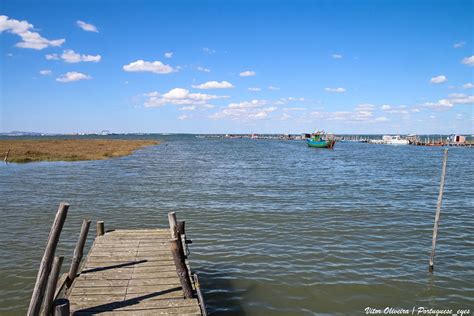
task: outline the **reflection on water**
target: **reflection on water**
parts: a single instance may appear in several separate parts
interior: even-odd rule
[[[434,276],[427,272],[442,157],[441,148],[338,143],[335,150],[310,149],[300,141],[198,139],[192,136],[160,136],[167,144],[140,150],[130,157],[94,162],[14,164],[0,167],[0,207],[4,224],[0,226],[0,314],[25,312],[52,220],[59,201],[69,201],[71,206],[58,251],[70,260],[83,217],[106,221],[106,228],[122,228],[166,226],[166,213],[172,209],[187,221],[188,234],[193,240],[191,261],[200,278],[209,310],[216,314],[362,314],[365,307],[383,308],[387,306],[409,308],[419,306],[456,309],[472,307],[474,302],[474,260],[473,177],[474,151],[460,148],[450,149]]]

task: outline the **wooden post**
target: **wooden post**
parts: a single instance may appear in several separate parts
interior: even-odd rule
[[[193,298],[193,291],[188,271],[186,266],[185,261],[182,250],[180,252],[180,246],[181,242],[178,238],[174,238],[170,240],[171,250],[173,258],[176,268],[177,274],[180,280],[184,294],[185,298]]]
[[[44,293],[47,283],[56,249],[63,226],[68,212],[69,204],[62,202],[59,207],[50,232],[47,245],[40,265],[36,281],[27,314],[29,316],[35,316],[39,314],[44,297]]]
[[[176,229],[177,225],[176,214],[175,212],[170,212],[168,213],[169,227],[170,225],[171,238],[176,238]]]
[[[52,269],[49,278],[46,289],[44,301],[44,315],[49,316],[52,314],[52,310],[56,287],[59,275],[64,258],[63,255],[59,257],[55,257],[53,263]]]
[[[70,316],[70,303],[68,299],[62,298],[54,301],[53,308],[53,316]]]
[[[72,284],[77,274],[81,260],[82,260],[84,246],[86,242],[89,229],[91,221],[87,219],[84,219],[82,225],[79,238],[77,242],[68,275],[68,288]]]
[[[6,153],[6,154],[4,158],[4,162],[7,163],[8,163],[8,158],[10,151],[10,149],[9,148],[7,152]]]
[[[201,308],[201,311],[203,316],[207,316],[207,312],[204,300],[200,287],[200,285],[197,274],[193,274],[194,282],[198,298],[199,303]]]
[[[96,228],[97,233],[97,237],[102,236],[105,234],[105,226],[104,221],[97,221]]]
[[[177,224],[177,230],[181,235],[185,234],[185,221],[178,221]]]
[[[445,149],[444,152],[441,177],[439,193],[438,197],[437,206],[434,224],[432,242],[432,246],[430,258],[429,263],[429,271],[433,273],[434,267],[434,261],[436,244],[437,238],[438,228],[439,222],[443,196],[445,180],[446,171],[448,154],[448,149]]]

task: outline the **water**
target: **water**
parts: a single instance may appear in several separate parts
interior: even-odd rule
[[[187,221],[188,236],[193,240],[191,262],[200,277],[209,311],[214,314],[281,315],[344,314],[364,314],[365,307],[384,308],[388,306],[409,309],[417,307],[473,310],[474,296],[473,176],[474,150],[453,147],[449,152],[447,175],[434,275],[427,272],[433,222],[437,198],[442,157],[441,148],[338,143],[335,150],[310,149],[301,141],[230,139],[199,139],[192,136],[159,136],[165,143],[142,150],[131,156],[104,161],[13,164],[0,166],[0,206],[3,223],[0,228],[0,315],[24,314],[26,309],[52,221],[60,200],[72,204],[57,253],[65,255],[67,269],[83,217],[105,221],[106,228],[163,227],[167,225],[166,213],[171,210]]]

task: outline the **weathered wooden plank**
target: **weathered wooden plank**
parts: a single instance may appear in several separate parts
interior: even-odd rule
[[[122,308],[131,310],[139,308],[145,309],[148,308],[162,309],[166,309],[174,307],[184,307],[197,306],[197,299],[190,299],[186,300],[180,299],[173,299],[153,300],[149,300],[145,299],[139,301],[139,306],[136,305],[137,300],[126,300],[118,302],[108,303],[110,309],[115,309]],[[99,306],[100,302],[96,301],[87,301],[89,302],[79,304],[73,303],[70,309],[77,310],[88,308],[93,309],[104,309],[103,307]]]
[[[97,294],[101,294],[108,295],[106,294],[115,295],[124,295],[127,293],[127,289],[126,285],[121,287],[86,287],[88,288],[82,287],[74,287],[71,292],[71,296],[78,295],[89,296]]]
[[[122,306],[119,304],[112,306],[108,305],[86,308],[75,310],[74,316],[75,315],[87,312],[92,313],[104,313],[106,314],[124,311],[145,313],[151,313],[154,315],[162,315],[177,314],[179,315],[191,313],[199,313],[200,311],[199,306],[182,306],[162,308],[156,308],[152,306],[148,307],[144,307],[142,304],[136,305]]]

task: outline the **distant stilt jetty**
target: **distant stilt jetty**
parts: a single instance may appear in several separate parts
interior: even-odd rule
[[[82,263],[83,250],[90,226],[90,220],[84,220],[81,229],[69,272],[64,274],[58,279],[63,257],[55,257],[56,249],[69,207],[68,203],[61,203],[51,230],[41,264],[28,311],[28,316],[47,315],[90,315],[94,314],[155,315],[170,314],[203,315],[207,314],[197,275],[193,273],[187,258],[189,253],[188,246],[191,241],[186,238],[184,221],[177,221],[175,212],[168,215],[170,228],[153,229],[119,230],[105,230],[105,223],[101,221],[97,222],[97,235],[87,256]]]

